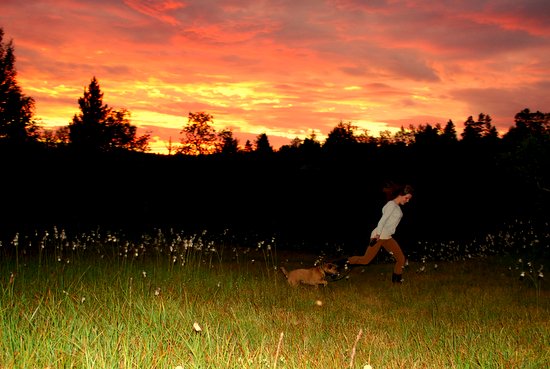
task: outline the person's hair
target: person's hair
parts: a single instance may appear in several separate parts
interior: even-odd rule
[[[399,184],[392,182],[388,182],[383,189],[383,190],[386,195],[388,201],[392,200],[399,196],[403,196],[409,194],[413,194],[413,187],[407,184]]]

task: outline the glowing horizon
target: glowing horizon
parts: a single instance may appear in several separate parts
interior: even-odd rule
[[[296,2],[137,0],[81,2],[74,0],[5,0],[0,5],[0,26],[4,31],[4,42],[14,40],[17,80],[24,93],[36,100],[36,117],[44,127],[66,126],[79,111],[77,101],[94,76],[98,79],[106,104],[116,109],[127,108],[140,134],[151,131],[151,151],[165,153],[168,139],[177,144],[189,112],[205,111],[213,116],[215,129],[231,128],[241,145],[265,132],[275,149],[297,137],[302,139],[314,132],[321,141],[340,121],[349,122],[374,136],[385,130],[393,132],[410,125],[454,123],[459,134],[468,116],[489,114],[498,130],[504,132],[513,125],[514,115],[525,108],[547,112],[550,107],[548,95],[550,84],[550,25],[545,18],[550,12],[550,2],[539,0],[526,2],[474,1],[429,4],[418,1],[305,0]]]

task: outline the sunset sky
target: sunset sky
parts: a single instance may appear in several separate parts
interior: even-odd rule
[[[140,135],[150,130],[152,152],[167,153],[167,138],[178,144],[189,112],[203,111],[213,115],[215,129],[231,128],[241,145],[265,132],[275,149],[297,137],[302,139],[314,132],[321,142],[340,121],[349,122],[374,136],[385,130],[396,131],[402,126],[454,122],[460,135],[467,117],[487,113],[502,133],[513,125],[513,116],[523,108],[550,112],[550,0],[433,0],[168,0],[0,0],[0,26],[4,31],[4,42],[13,40],[15,48],[17,79],[24,93],[36,100],[36,116],[45,127],[67,126],[79,109],[77,101],[94,76],[98,79],[106,104],[116,109],[125,108],[130,111],[132,123],[140,128]]]

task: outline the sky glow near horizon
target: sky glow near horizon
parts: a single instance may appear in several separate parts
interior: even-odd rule
[[[36,100],[36,116],[44,127],[66,126],[79,111],[78,101],[94,76],[98,79],[106,104],[116,109],[125,108],[131,112],[131,123],[139,127],[139,134],[151,131],[151,148],[153,152],[167,153],[167,140],[178,143],[189,112],[203,111],[213,115],[216,130],[231,128],[240,145],[265,132],[274,148],[314,133],[321,142],[340,121],[349,122],[374,136],[385,130],[394,132],[404,127],[453,122],[460,134],[467,117],[487,113],[501,133],[514,124],[514,115],[525,108],[550,112],[550,3],[546,0],[476,0],[431,2],[416,0],[278,0],[98,0],[94,1],[56,0],[1,0],[0,5],[0,26],[4,31],[4,42],[14,40],[17,80],[24,93]]]

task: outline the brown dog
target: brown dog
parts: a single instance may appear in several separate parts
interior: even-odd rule
[[[317,287],[322,284],[322,285],[326,286],[328,283],[325,278],[326,274],[336,275],[339,273],[338,268],[336,264],[328,263],[322,263],[321,265],[307,269],[295,269],[289,272],[283,267],[280,268],[283,273],[286,277],[288,282],[291,286],[296,286],[300,284],[312,285]]]

